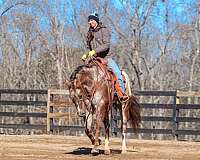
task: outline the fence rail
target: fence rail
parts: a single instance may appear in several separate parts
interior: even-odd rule
[[[24,106],[45,106],[47,110],[43,113],[11,112],[0,112],[0,118],[5,117],[32,117],[45,118],[47,123],[43,125],[26,124],[8,124],[4,123],[0,124],[0,128],[26,129],[38,129],[43,130],[48,132],[55,130],[78,130],[76,131],[84,130],[84,127],[75,125],[73,126],[68,125],[66,126],[59,125],[55,125],[53,119],[56,118],[65,117],[65,118],[70,116],[69,113],[54,113],[54,107],[62,106],[69,106],[70,102],[67,100],[55,100],[53,95],[68,95],[68,92],[65,90],[27,90],[5,89],[0,89],[0,108],[3,106],[11,106],[15,107]],[[167,134],[171,135],[176,138],[180,135],[200,135],[200,129],[194,130],[196,129],[185,129],[179,128],[179,122],[186,123],[184,122],[191,123],[200,123],[200,115],[197,117],[186,117],[180,116],[180,111],[189,109],[190,110],[200,110],[200,104],[180,104],[180,97],[200,97],[200,92],[164,91],[137,91],[134,93],[138,96],[149,96],[168,97],[168,96],[172,97],[173,101],[171,104],[146,103],[140,103],[143,109],[143,110],[150,109],[166,109],[171,110],[172,114],[167,116],[142,116],[142,122],[144,125],[148,122],[166,122],[171,123],[171,128],[147,128],[141,127],[138,133],[157,134]],[[18,100],[20,101],[14,100],[16,101],[10,100],[2,100],[2,95],[8,95],[13,96],[14,94],[29,95],[44,95],[47,99],[43,101],[39,100],[30,100],[24,101]],[[119,128],[115,128],[115,131],[119,132],[120,130]],[[114,119],[119,120],[119,117],[114,117]],[[128,129],[128,132],[132,132],[132,129]]]

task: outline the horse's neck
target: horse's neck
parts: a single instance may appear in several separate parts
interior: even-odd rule
[[[79,81],[83,88],[88,88],[86,89],[90,92],[94,86],[96,82],[98,79],[98,73],[97,68],[96,66],[93,66],[89,67],[84,67],[80,73],[79,74],[77,78],[78,80],[79,78]]]
[[[100,73],[99,67],[95,65],[91,65],[91,66],[86,68],[86,70],[88,73],[88,77],[92,79],[90,80],[97,81],[98,81],[102,79],[102,75]]]

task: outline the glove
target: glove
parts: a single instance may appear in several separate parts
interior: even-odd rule
[[[96,54],[95,50],[91,50],[93,51],[89,51],[88,56],[88,58],[91,57]]]
[[[80,58],[84,61],[88,58],[88,53],[86,53]]]
[[[91,50],[93,51],[89,51],[89,52],[84,54],[81,58],[84,62],[87,58],[91,57],[96,54],[95,50]]]

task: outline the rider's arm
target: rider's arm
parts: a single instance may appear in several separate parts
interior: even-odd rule
[[[97,56],[101,57],[101,53],[103,53],[107,51],[109,51],[110,47],[111,32],[110,31],[108,28],[103,28],[98,32],[101,32],[102,36],[102,41],[103,43],[96,48],[94,49],[97,55]]]

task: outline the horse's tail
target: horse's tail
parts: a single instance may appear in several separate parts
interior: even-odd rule
[[[125,71],[122,70],[122,75],[124,76],[125,80],[125,84],[124,84],[125,86],[125,90],[126,94],[130,96],[131,95],[132,95],[130,84],[130,79],[128,75]]]
[[[138,131],[141,120],[140,110],[141,110],[140,104],[138,102],[137,98],[134,96],[130,96],[129,99],[126,104],[125,109],[126,111],[124,112],[128,112],[129,117],[128,117],[131,122],[134,132],[137,133]]]

